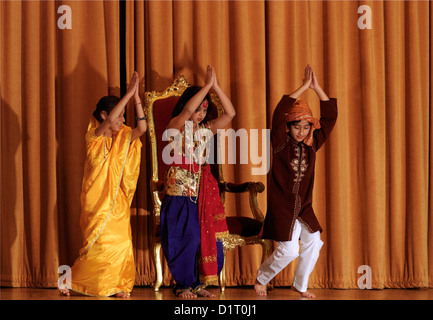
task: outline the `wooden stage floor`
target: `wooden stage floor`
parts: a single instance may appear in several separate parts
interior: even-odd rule
[[[135,287],[132,292],[131,297],[127,298],[99,297],[91,297],[74,294],[68,297],[59,294],[58,290],[53,288],[16,288],[0,287],[0,300],[146,300],[150,301],[159,300],[172,300],[183,301],[187,300],[206,301],[212,300],[219,301],[239,301],[243,300],[256,301],[299,300],[433,300],[433,289],[394,289],[372,290],[348,289],[350,290],[322,289],[309,289],[309,291],[315,294],[317,298],[311,299],[301,299],[299,294],[288,288],[276,288],[269,292],[267,297],[258,297],[255,293],[253,287],[228,287],[224,294],[220,294],[219,290],[216,286],[207,289],[216,295],[216,298],[207,298],[185,299],[175,297],[170,288],[161,288],[159,292],[154,292],[151,287]]]
[[[185,299],[175,297],[170,288],[161,288],[159,292],[154,292],[151,287],[135,287],[130,298],[121,298],[105,297],[101,298],[78,295],[72,295],[68,297],[60,295],[57,289],[25,288],[0,288],[0,304],[3,314],[16,313],[27,315],[32,318],[44,317],[54,314],[63,317],[83,319],[92,318],[98,319],[139,316],[148,319],[154,318],[167,320],[186,319],[220,319],[229,320],[254,319],[267,320],[280,318],[283,314],[286,319],[297,317],[315,317],[319,318],[328,315],[335,317],[353,318],[365,315],[387,319],[394,317],[397,319],[407,314],[408,310],[416,310],[417,314],[430,313],[433,297],[433,289],[400,289],[366,290],[355,289],[349,290],[317,289],[309,289],[316,295],[316,299],[301,299],[299,294],[288,288],[275,288],[265,297],[257,297],[252,287],[227,287],[225,294],[220,294],[217,287],[208,289],[217,295],[213,299],[207,298]],[[300,300],[310,300],[310,302],[304,302]]]

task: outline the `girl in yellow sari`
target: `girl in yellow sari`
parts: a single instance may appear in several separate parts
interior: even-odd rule
[[[138,93],[139,76],[135,71],[126,94],[122,99],[112,96],[103,97],[98,103],[86,135],[86,159],[82,184],[80,225],[83,238],[83,246],[76,261],[70,270],[70,282],[66,284],[65,289],[60,290],[64,295],[69,295],[69,289],[82,294],[93,296],[106,296],[129,297],[135,281],[135,267],[133,254],[130,221],[130,206],[134,194],[139,173],[141,154],[141,142],[139,138],[147,129],[146,119]],[[137,127],[133,129],[123,124],[125,107],[127,103],[133,96],[135,100],[137,119]]]

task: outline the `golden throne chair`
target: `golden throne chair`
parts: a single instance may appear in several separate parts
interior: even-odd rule
[[[171,117],[172,111],[182,93],[190,85],[183,75],[179,75],[168,88],[161,92],[151,91],[145,93],[144,100],[145,107],[148,117],[148,136],[150,141],[152,177],[150,183],[150,187],[153,204],[152,219],[152,232],[153,241],[152,245],[153,255],[153,260],[155,264],[156,278],[153,284],[154,291],[158,291],[163,282],[161,252],[160,215],[161,204],[163,196],[165,174],[168,167],[162,160],[162,151],[168,142],[162,140],[162,136]],[[229,231],[229,235],[223,243],[224,253],[224,266],[219,276],[220,291],[225,292],[225,262],[227,251],[247,245],[258,244],[262,246],[262,263],[271,253],[273,248],[271,240],[261,239],[259,235],[264,219],[263,215],[257,204],[257,194],[263,192],[265,188],[261,182],[247,182],[239,184],[224,181],[222,168],[222,164],[212,164],[211,170],[219,184],[221,200],[224,202],[226,192],[239,193],[248,192],[251,211],[248,218],[244,215],[226,218]],[[211,95],[218,113],[212,116],[215,117],[222,113],[223,109],[217,95]]]

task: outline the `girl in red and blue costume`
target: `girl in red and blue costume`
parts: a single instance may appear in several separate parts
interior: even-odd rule
[[[198,296],[209,297],[216,297],[204,288],[208,285],[216,284],[224,262],[222,239],[228,235],[228,231],[223,204],[219,195],[218,183],[211,173],[210,166],[206,161],[206,154],[198,154],[197,149],[198,145],[202,143],[205,134],[215,135],[218,129],[223,129],[227,127],[236,113],[230,100],[220,87],[217,81],[215,71],[212,66],[207,66],[205,82],[204,87],[194,86],[187,88],[180,98],[173,111],[172,118],[167,125],[167,129],[174,129],[177,134],[171,142],[179,145],[173,149],[172,159],[173,162],[167,170],[164,189],[165,194],[162,202],[160,218],[161,224],[161,243],[168,266],[176,284],[173,290],[176,296],[187,298],[194,298]],[[214,120],[208,120],[212,105],[209,92],[212,88],[217,95],[225,112]],[[192,136],[196,137],[195,141],[191,141]]]

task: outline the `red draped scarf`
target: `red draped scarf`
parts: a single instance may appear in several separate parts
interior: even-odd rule
[[[221,198],[220,199],[218,184],[211,172],[210,165],[208,165],[201,168],[201,177],[199,195],[199,216],[201,232],[201,249],[199,261],[199,272],[201,281],[206,284],[216,283],[218,273],[216,240],[222,239],[228,235],[228,230],[225,217],[225,213]]]

